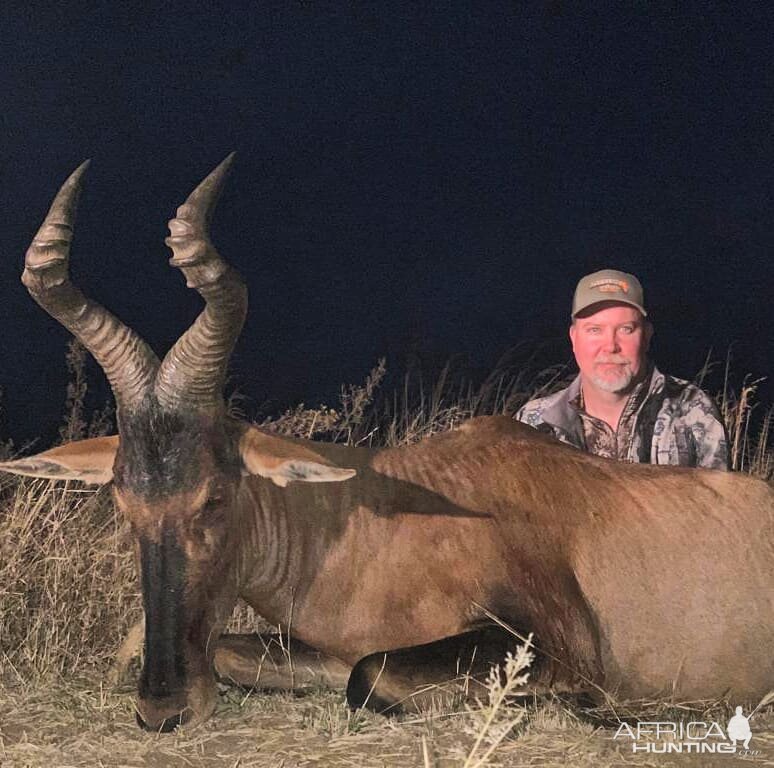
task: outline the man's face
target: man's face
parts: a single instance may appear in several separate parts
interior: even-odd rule
[[[633,381],[637,381],[644,366],[652,332],[652,328],[637,309],[629,305],[611,302],[605,302],[591,308],[592,314],[578,316],[569,329],[574,355],[580,370],[584,384],[606,392],[625,393]]]

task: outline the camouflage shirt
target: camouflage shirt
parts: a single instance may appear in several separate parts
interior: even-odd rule
[[[624,407],[615,430],[603,420],[593,416],[585,411],[582,386],[577,397],[570,401],[570,405],[577,411],[582,423],[585,450],[596,455],[618,460],[627,460],[629,449],[634,438],[634,429],[637,415],[647,396],[652,375],[652,366],[644,378],[639,382],[631,393]]]
[[[635,387],[624,408],[617,431],[584,411],[579,375],[567,388],[554,394],[528,402],[517,412],[516,419],[543,431],[551,433],[561,441],[595,454],[628,462],[690,466],[726,470],[730,468],[727,433],[717,408],[707,394],[689,382],[666,375],[653,366],[649,374]]]

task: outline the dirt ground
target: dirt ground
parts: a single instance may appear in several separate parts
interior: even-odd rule
[[[463,709],[389,719],[366,712],[350,713],[340,692],[318,691],[302,694],[251,693],[235,688],[222,689],[216,714],[202,726],[169,734],[147,734],[134,725],[133,690],[110,691],[83,681],[63,681],[45,690],[0,689],[0,768],[135,767],[252,768],[306,768],[312,766],[358,768],[496,766],[654,766],[705,766],[774,765],[774,714],[760,710],[751,721],[753,736],[750,755],[633,754],[631,739],[614,739],[615,730],[581,717],[559,701],[524,708],[510,707],[505,725],[518,721],[489,755],[496,733],[484,738],[470,756],[482,726],[481,718]]]

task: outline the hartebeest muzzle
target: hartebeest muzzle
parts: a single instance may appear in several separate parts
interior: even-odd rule
[[[139,545],[143,601],[146,620],[145,661],[140,680],[137,719],[140,725],[150,730],[167,731],[178,725],[208,717],[214,706],[214,681],[200,642],[191,642],[200,638],[192,637],[192,607],[186,602],[187,566],[185,553],[172,527],[164,527],[158,543],[142,538]]]

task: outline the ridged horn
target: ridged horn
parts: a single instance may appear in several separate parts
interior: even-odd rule
[[[234,156],[232,152],[194,190],[169,223],[170,236],[164,240],[173,252],[170,264],[181,269],[185,276],[187,286],[196,289],[205,300],[205,308],[190,327],[167,353],[156,376],[155,393],[161,405],[171,408],[184,404],[199,410],[217,410],[223,408],[223,389],[228,361],[244,322],[247,308],[247,290],[241,276],[221,258],[209,238],[209,222]]]
[[[86,297],[69,279],[69,256],[76,210],[84,174],[90,162],[87,160],[74,171],[59,190],[43,223],[26,253],[22,281],[35,301],[47,312],[69,330],[95,358],[107,376],[120,409],[130,408],[141,400],[151,387],[159,362],[153,351],[138,335],[100,305]]]

